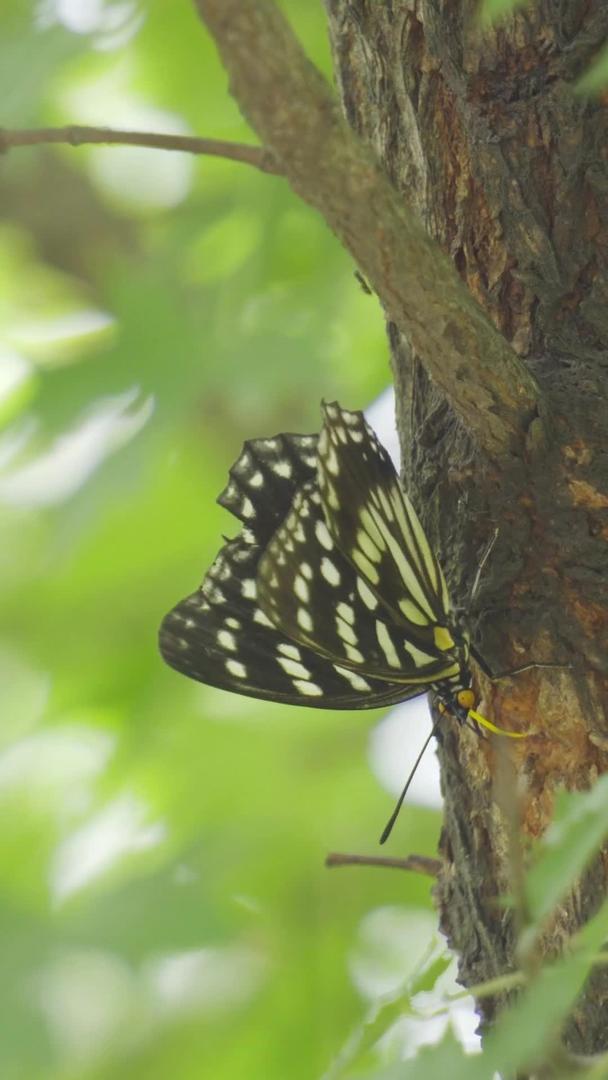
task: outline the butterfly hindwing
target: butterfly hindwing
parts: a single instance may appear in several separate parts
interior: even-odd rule
[[[316,475],[318,435],[281,434],[271,438],[250,440],[245,443],[239,457],[229,472],[229,482],[218,498],[217,502],[240,520],[248,532],[244,535],[255,537],[256,542],[262,545],[266,544],[287,513],[296,490]]]
[[[245,695],[291,704],[340,709],[368,708],[389,704],[404,698],[404,688],[399,684],[364,678],[293,641],[272,624],[257,602],[256,574],[263,548],[240,537],[227,543],[217,556],[200,589],[179,603],[164,619],[160,631],[160,649],[165,660],[178,671],[204,683]]]

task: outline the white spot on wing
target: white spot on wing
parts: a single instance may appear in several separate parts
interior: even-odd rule
[[[428,625],[428,620],[426,616],[422,614],[414,603],[408,600],[400,600],[398,606],[407,619],[416,625]]]
[[[293,678],[297,678],[306,680],[310,680],[310,672],[300,663],[291,659],[282,657],[278,657],[277,660],[279,664],[285,672],[287,674]]]
[[[336,621],[336,626],[338,634],[343,641],[353,646],[357,645],[357,637],[351,625],[345,621],[337,614]]]
[[[302,576],[298,574],[295,578],[294,585],[294,590],[297,597],[304,603],[308,603],[309,599],[309,586]]]
[[[233,659],[228,659],[225,664],[226,669],[229,673],[238,678],[247,678],[247,668],[240,662]]]
[[[339,586],[341,581],[341,576],[339,571],[333,562],[326,556],[324,556],[321,561],[320,567],[322,575],[329,584],[335,587]]]
[[[253,618],[254,622],[267,627],[274,629],[274,625],[262,609],[256,608]]]
[[[358,549],[354,549],[352,555],[353,561],[369,581],[376,586],[379,582],[379,574],[375,567],[365,555]]]
[[[386,545],[370,511],[370,509],[363,507],[360,512],[360,516],[361,522],[364,528],[379,549],[384,549]]]
[[[302,694],[308,696],[322,696],[323,692],[319,686],[314,683],[295,679],[294,682],[294,687]]]
[[[346,679],[355,690],[362,692],[367,692],[371,690],[369,683],[361,676],[357,673],[334,664],[333,666],[337,673],[338,673]]]
[[[317,520],[315,527],[315,531],[317,539],[322,546],[328,551],[333,549],[334,544],[326,524],[321,520]]]
[[[344,642],[344,650],[348,659],[353,663],[364,664],[364,658],[360,651],[348,643]]]
[[[311,632],[313,627],[312,619],[309,612],[305,608],[299,607],[297,613],[297,624],[306,632]]]
[[[376,635],[380,646],[386,658],[387,662],[390,667],[397,668],[401,668],[401,663],[387,627],[383,622],[376,620]]]
[[[351,625],[354,625],[355,615],[353,607],[344,602],[339,602],[336,609],[339,616]]]
[[[378,605],[378,601],[376,597],[364,580],[364,579],[358,576],[357,579],[357,589],[361,599],[365,605],[370,611],[374,611]]]
[[[361,529],[357,533],[357,543],[366,556],[374,562],[380,562],[382,557],[381,552],[365,531]]]
[[[284,655],[296,660],[301,660],[301,653],[298,647],[289,643],[280,643],[277,650]]]
[[[217,634],[217,640],[219,645],[230,651],[235,652],[237,649],[236,641],[234,635],[228,630],[222,629]]]
[[[436,661],[437,658],[419,649],[414,645],[406,640],[404,640],[403,645],[405,650],[412,658],[416,667],[419,668]]]
[[[334,450],[332,446],[329,452],[325,459],[325,464],[327,469],[333,476],[337,476],[339,471],[338,459]]]
[[[327,486],[327,492],[326,496],[327,502],[331,508],[335,510],[339,510],[340,506],[339,500],[337,494],[333,485],[329,484]]]

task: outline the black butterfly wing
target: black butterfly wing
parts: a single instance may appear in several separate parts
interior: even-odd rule
[[[316,475],[316,435],[280,435],[270,439],[253,440],[245,444],[239,458],[230,471],[230,482],[217,500],[243,522],[241,536],[224,544],[199,589],[175,606],[161,624],[159,642],[162,657],[179,672],[204,683],[241,694],[292,704],[341,709],[373,708],[405,699],[420,692],[418,687],[410,689],[400,683],[366,677],[296,641],[275,626],[258,602],[258,566],[267,544],[288,513],[296,492]]]
[[[160,631],[160,651],[166,662],[178,671],[201,682],[237,693],[273,701],[324,708],[345,709],[373,708],[402,700],[410,694],[402,685],[362,676],[291,639],[273,625],[257,602],[256,575],[262,548],[238,538],[227,543],[219,553],[200,589],[180,602],[163,620]],[[420,688],[413,688],[412,694],[420,693]]]
[[[383,602],[381,588],[374,592],[366,579],[342,554],[327,523],[332,514],[325,513],[317,482],[313,480],[301,487],[295,494],[290,510],[267,546],[260,560],[257,575],[259,604],[274,624],[293,640],[365,676],[401,682],[404,686],[417,683],[418,692],[431,683],[458,674],[458,664],[434,643],[433,626],[404,627],[394,622],[389,609]]]
[[[280,434],[273,437],[246,441],[238,458],[229,471],[229,482],[216,501],[242,522],[245,537],[265,546],[288,512],[294,495],[300,486],[316,476],[318,435]]]
[[[403,492],[391,460],[360,412],[348,412],[334,402],[323,406],[324,422],[317,449],[319,487],[329,528],[338,548],[364,578],[391,614],[393,621],[415,637],[418,632],[434,642],[437,648],[447,652],[455,647],[449,627],[449,598],[443,574],[410,501]]]

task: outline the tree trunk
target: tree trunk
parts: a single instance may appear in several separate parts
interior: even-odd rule
[[[482,740],[470,731],[446,725],[439,750],[445,797],[445,820],[441,843],[443,866],[437,891],[442,927],[460,957],[460,977],[465,986],[481,982],[518,967],[516,918],[499,904],[501,895],[516,888],[512,871],[529,839],[542,833],[550,818],[557,788],[586,789],[608,766],[608,728],[605,713],[608,667],[608,448],[607,108],[576,96],[572,88],[608,32],[605,0],[538,0],[482,36],[471,0],[326,0],[338,87],[348,121],[375,152],[398,191],[452,260],[465,283],[540,386],[538,418],[527,425],[520,448],[489,460],[428,373],[428,357],[413,352],[406,327],[388,323],[402,440],[405,481],[439,554],[478,651],[494,670],[512,669],[533,661],[565,665],[562,669],[536,669],[497,683],[480,676],[485,708],[504,726],[532,732],[521,741]],[[605,898],[608,862],[604,852],[546,930],[541,951],[552,955]],[[565,1035],[569,1049],[588,1054],[608,1049],[604,1004],[608,991],[608,971],[594,974]],[[484,566],[476,596],[470,597],[476,569],[498,526],[498,536]],[[483,1019],[490,1021],[504,1002],[495,998],[479,1002]],[[514,768],[519,796],[505,777]],[[515,804],[519,816],[515,828],[508,826]]]

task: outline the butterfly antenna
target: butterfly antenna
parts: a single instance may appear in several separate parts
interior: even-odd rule
[[[499,528],[496,527],[492,537],[489,542],[483,555],[476,573],[472,588],[470,593],[469,602],[475,598],[479,586],[482,573],[488,559],[494,547],[498,537],[499,532]]]
[[[394,809],[382,833],[379,843],[384,844],[390,835],[397,819],[403,803],[412,781],[420,763],[429,744],[438,729],[439,723],[435,722],[419,753],[411,770]]]

